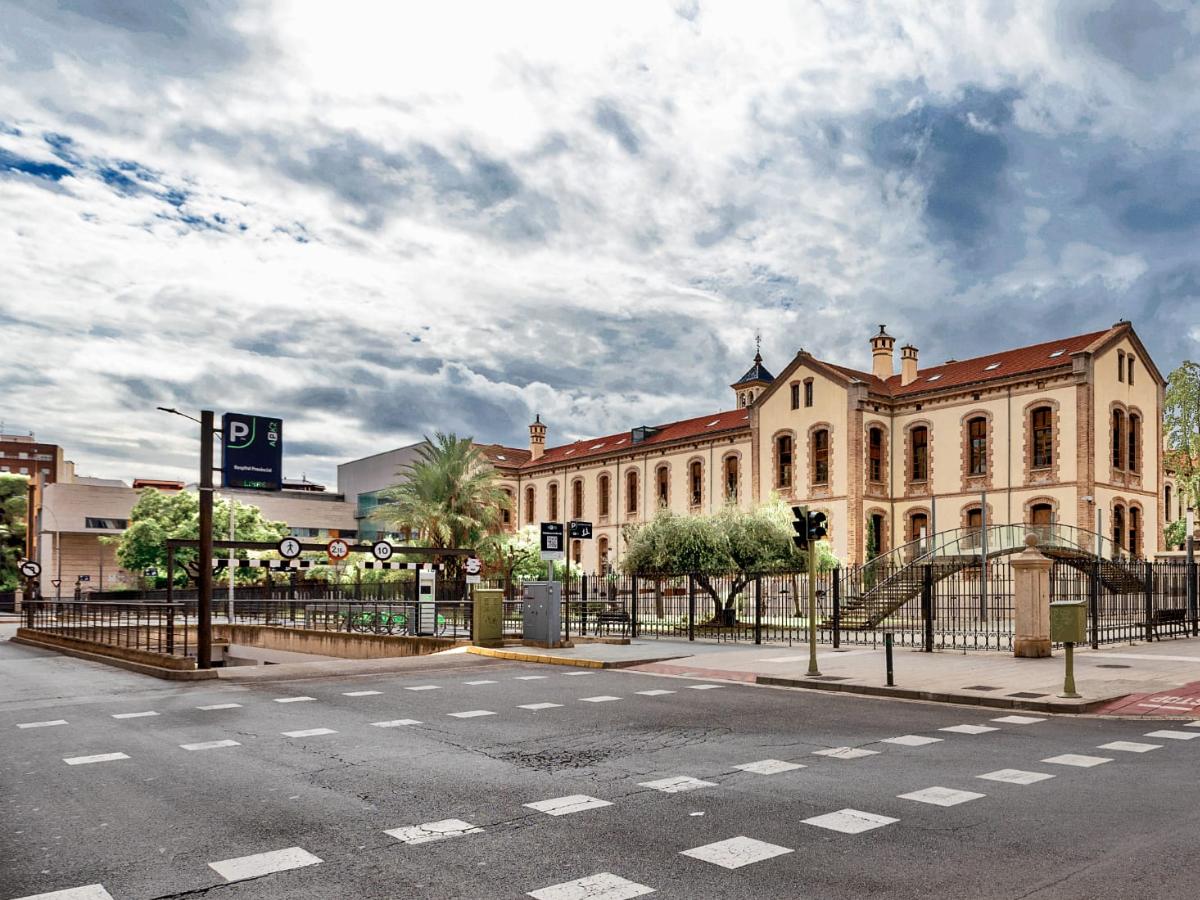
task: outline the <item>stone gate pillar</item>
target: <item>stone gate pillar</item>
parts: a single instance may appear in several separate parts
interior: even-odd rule
[[[1014,581],[1014,656],[1026,658],[1050,657],[1051,653],[1050,628],[1050,574],[1053,562],[1037,549],[1037,536],[1031,532],[1025,537],[1026,549],[1011,559]]]

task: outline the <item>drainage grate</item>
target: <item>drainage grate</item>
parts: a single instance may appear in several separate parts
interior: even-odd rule
[[[1122,664],[1098,664],[1095,668],[1114,669],[1128,669],[1132,666]]]
[[[997,686],[980,685],[964,686],[961,690],[983,691],[983,692],[1000,690],[1001,688]]]
[[[1048,696],[1048,694],[1042,693],[1027,692],[1021,691],[1023,692],[1017,692],[1005,695],[1009,697],[1027,699],[1034,699]]]

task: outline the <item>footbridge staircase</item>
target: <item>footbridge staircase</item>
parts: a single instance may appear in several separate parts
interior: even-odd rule
[[[1013,524],[949,530],[909,543],[873,559],[844,581],[839,626],[847,630],[873,630],[905,605],[921,596],[927,570],[935,584],[965,569],[983,566],[985,560],[993,560],[1026,549],[1026,535],[1033,533],[1038,537],[1037,547],[1044,555],[1090,574],[1096,573],[1104,587],[1119,593],[1142,592],[1144,586],[1139,570],[1110,540],[1093,532],[1064,525]],[[821,627],[832,627],[832,620],[827,620]]]

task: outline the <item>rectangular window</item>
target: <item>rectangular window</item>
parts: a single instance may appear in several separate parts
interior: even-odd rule
[[[827,485],[829,481],[829,430],[821,429],[813,433],[812,443],[813,461],[813,484],[818,485]]]
[[[1132,386],[1134,383],[1134,364],[1135,358],[1131,353],[1127,358],[1126,364],[1127,378],[1127,383]]]
[[[985,475],[987,463],[986,457],[987,431],[987,421],[982,418],[974,418],[968,424],[969,454],[969,474],[973,476]]]
[[[122,530],[128,528],[128,520],[124,519],[85,517],[85,527],[93,529]]]
[[[777,486],[781,488],[790,488],[792,483],[792,437],[784,435],[777,439]]]
[[[1048,468],[1053,465],[1052,412],[1050,408],[1043,407],[1033,411],[1031,421],[1033,441],[1032,468]]]
[[[813,393],[814,391],[812,379],[809,379],[804,382],[804,407],[813,407]]]
[[[795,410],[799,408],[800,404],[800,385],[795,383],[790,386],[791,400],[791,409]]]
[[[1124,469],[1124,415],[1119,409],[1113,412],[1111,441],[1112,447],[1112,464],[1115,469]]]
[[[913,428],[910,436],[911,444],[911,480],[919,482],[928,481],[928,430],[924,427]]]
[[[882,429],[872,428],[869,432],[869,480],[876,482],[882,482]]]
[[[1123,351],[1118,351],[1117,359],[1118,363],[1118,380],[1123,383],[1125,380],[1125,355]]]

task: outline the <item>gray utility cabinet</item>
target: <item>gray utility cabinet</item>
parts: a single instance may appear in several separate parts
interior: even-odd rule
[[[549,582],[528,582],[524,584],[523,601],[523,638],[528,641],[554,646],[561,644],[561,584],[555,581]]]

